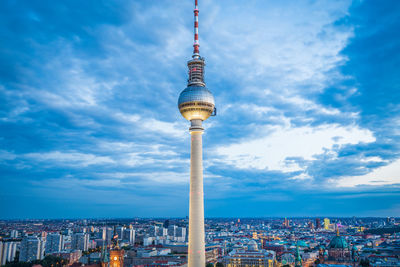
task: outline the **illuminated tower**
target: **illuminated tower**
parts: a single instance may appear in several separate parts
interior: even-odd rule
[[[116,231],[116,226],[114,226],[114,234],[112,242],[112,247],[110,250],[109,267],[123,267],[124,265],[124,250],[119,248],[118,239],[118,235]]]
[[[115,249],[111,249],[110,252],[109,267],[123,267],[124,265],[124,250],[122,250],[118,248],[113,248]]]
[[[206,88],[204,80],[204,70],[205,62],[199,53],[198,30],[198,0],[195,0],[194,19],[195,17],[194,28],[194,49],[192,59],[188,61],[189,76],[187,88],[182,91],[179,97],[178,103],[178,107],[183,117],[191,122],[191,126],[189,129],[191,136],[191,157],[190,180],[190,194],[189,217],[189,236],[188,263],[189,267],[205,267],[205,261],[204,207],[203,186],[202,142],[202,136],[204,129],[201,123],[212,115],[215,115],[215,107],[214,98],[211,92]]]

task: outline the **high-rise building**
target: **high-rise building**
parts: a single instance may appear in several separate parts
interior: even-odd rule
[[[64,230],[63,234],[67,236],[71,236],[73,232],[71,229],[67,229],[65,230]]]
[[[87,251],[89,247],[89,234],[85,233],[75,233],[72,235],[71,244],[71,249],[78,249],[83,251]]]
[[[43,259],[45,255],[45,251],[46,239],[47,234],[45,231],[44,233],[46,233],[44,238],[43,236],[43,232],[42,233],[42,237],[39,237],[40,243],[40,252],[39,259]]]
[[[16,255],[17,243],[18,242],[1,242],[0,240],[0,265],[4,265],[8,262],[10,262],[14,261]]]
[[[21,245],[19,259],[19,261],[26,262],[39,259],[43,259],[44,257],[44,247],[45,241],[37,237],[31,236],[27,236],[22,240]]]
[[[290,220],[285,217],[284,219],[283,226],[287,228],[291,227],[290,226]]]
[[[63,248],[63,243],[64,239],[62,235],[58,233],[51,233],[47,235],[46,242],[46,254],[58,252],[62,250]]]
[[[128,241],[129,241],[129,243],[133,245],[135,242],[135,230],[133,229],[128,229],[124,231],[124,239]]]
[[[215,104],[213,95],[206,87],[204,80],[204,74],[205,60],[199,55],[198,22],[198,16],[199,12],[198,5],[198,0],[195,0],[194,19],[195,17],[194,28],[194,49],[192,59],[188,61],[189,75],[187,88],[181,92],[178,101],[178,107],[183,117],[191,122],[191,126],[189,130],[191,137],[190,194],[189,213],[189,234],[188,257],[188,267],[201,267],[205,266],[205,240],[204,217],[203,169],[202,154],[202,136],[204,129],[201,123],[211,116],[216,114]]]
[[[176,237],[178,238],[177,242],[178,241],[184,242],[186,237],[186,228],[184,227],[178,227],[176,233]]]
[[[18,234],[19,234],[17,230],[12,230],[10,233],[10,237],[13,238],[18,238]]]
[[[321,229],[321,222],[320,218],[316,218],[316,229]]]
[[[119,226],[118,228],[117,226],[117,233],[120,240],[122,240],[124,236],[124,232],[126,229],[127,228],[123,226]]]
[[[102,236],[103,240],[105,240],[107,244],[110,244],[111,242],[112,237],[113,239],[113,234],[114,232],[112,228],[107,227],[103,227],[102,232]]]
[[[158,226],[151,226],[148,233],[152,236],[158,236],[158,232],[159,228]]]
[[[328,218],[324,218],[324,228],[325,230],[329,230],[330,228],[330,219]]]
[[[168,236],[168,229],[163,227],[161,227],[158,229],[158,233],[157,236]]]
[[[102,233],[102,239],[105,240],[106,240],[107,234],[107,227],[104,227],[101,229]]]
[[[176,232],[178,227],[175,225],[169,225],[168,230],[168,236],[173,237],[177,236],[176,235]]]

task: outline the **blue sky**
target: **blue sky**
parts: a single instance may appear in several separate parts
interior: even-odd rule
[[[294,216],[392,216],[400,214],[400,72],[399,1],[324,1],[200,0],[200,52],[206,59],[206,82],[216,99],[218,115],[205,122],[204,147],[205,187],[205,215],[209,217]],[[193,2],[189,1],[148,0],[144,1],[74,1],[5,0],[0,2],[0,202],[0,218],[127,217],[187,216],[188,209],[190,139],[188,132],[189,123],[182,118],[177,108],[178,95],[186,86],[187,74],[186,63],[192,52]]]

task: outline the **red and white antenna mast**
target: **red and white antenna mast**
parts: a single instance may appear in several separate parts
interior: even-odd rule
[[[193,44],[194,49],[193,54],[193,58],[198,58],[200,57],[199,52],[199,46],[198,21],[198,16],[199,12],[198,5],[198,0],[195,0],[194,18],[194,46]]]
[[[199,46],[198,21],[198,16],[199,12],[198,5],[198,0],[195,0],[194,19],[194,43],[193,47],[194,47],[192,58],[188,63],[189,73],[188,85],[191,86],[189,85],[205,86],[204,77],[204,67],[205,65],[204,58],[201,57],[199,53]]]

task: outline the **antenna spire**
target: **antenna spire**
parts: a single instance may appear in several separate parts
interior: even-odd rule
[[[199,47],[198,30],[198,16],[199,12],[198,5],[198,0],[195,0],[194,18],[194,46],[193,44],[194,49],[193,54],[193,58],[198,58],[200,57],[199,52]]]

